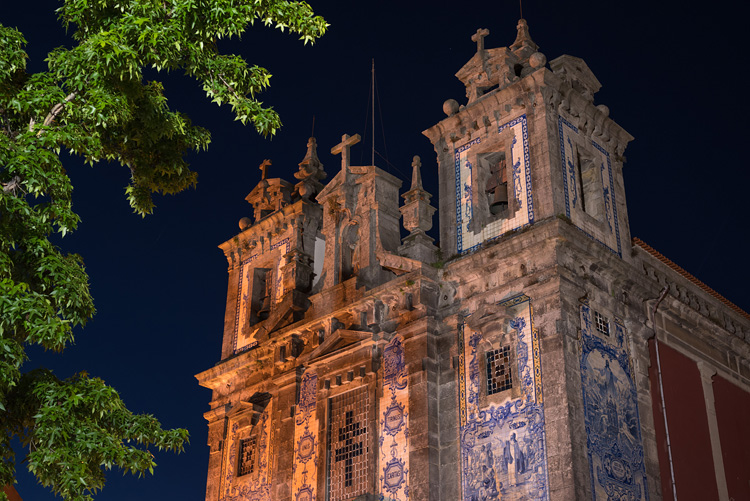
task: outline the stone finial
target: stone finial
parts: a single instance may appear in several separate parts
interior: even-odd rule
[[[421,175],[421,160],[419,156],[414,156],[412,164],[413,169],[412,176],[412,182],[410,190],[402,195],[405,203],[400,209],[403,219],[403,227],[411,233],[403,239],[403,244],[399,248],[399,254],[426,263],[433,262],[437,248],[433,245],[433,239],[425,234],[432,228],[432,217],[436,209],[430,205],[431,195],[423,189]]]
[[[272,165],[272,163],[270,159],[264,159],[262,163],[260,164],[259,168],[261,171],[262,175],[261,180],[265,180],[267,175],[267,167]]]
[[[294,174],[294,178],[302,180],[313,177],[316,179],[326,179],[326,174],[323,169],[323,165],[320,161],[317,155],[317,145],[315,137],[310,137],[307,143],[307,149],[306,154],[302,161],[299,164],[299,171]]]
[[[342,171],[347,172],[350,165],[350,160],[349,155],[351,146],[361,141],[361,137],[358,133],[353,136],[349,136],[347,133],[342,136],[342,141],[331,149],[331,153],[335,155],[340,154],[342,155]]]
[[[421,158],[416,154],[413,158],[412,167],[413,167],[412,176],[412,181],[410,190],[422,189],[422,181],[420,167],[421,169]]]
[[[477,42],[477,52],[480,53],[485,50],[484,43],[484,38],[490,34],[489,29],[478,29],[476,33],[471,37],[472,41]]]
[[[511,50],[522,59],[529,56],[538,50],[538,46],[531,38],[529,32],[528,25],[525,19],[519,19],[517,26],[517,36],[515,41],[510,47]]]
[[[293,176],[300,181],[295,187],[297,193],[304,198],[310,198],[322,189],[322,184],[318,181],[326,178],[326,174],[320,161],[317,155],[317,145],[314,137],[310,137],[307,143],[307,151],[305,156],[299,164],[299,169]]]

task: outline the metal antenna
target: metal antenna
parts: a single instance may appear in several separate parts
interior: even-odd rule
[[[375,62],[373,57],[372,60],[372,68],[371,72],[372,76],[372,130],[372,144],[371,165],[375,166],[375,136],[374,132],[375,122]]]
[[[522,0],[519,0],[520,17],[522,19],[523,19],[522,2]]]
[[[312,120],[312,124],[311,137],[314,137],[315,118],[315,117],[313,114]]]

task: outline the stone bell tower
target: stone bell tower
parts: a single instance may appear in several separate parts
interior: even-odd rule
[[[442,324],[457,334],[449,353],[456,372],[456,386],[446,377],[438,389],[442,415],[448,415],[452,396],[456,394],[457,430],[441,429],[441,462],[456,461],[444,470],[459,470],[458,483],[449,475],[441,478],[441,499],[649,499],[648,475],[655,475],[653,458],[645,462],[643,437],[633,373],[627,354],[629,334],[622,320],[628,308],[612,300],[612,294],[632,273],[627,264],[632,259],[622,174],[623,151],[632,137],[610,118],[606,106],[592,104],[600,85],[583,60],[565,55],[550,62],[531,38],[526,20],[518,21],[515,41],[507,47],[487,48],[488,29],[479,29],[472,38],[476,45],[475,55],[455,74],[467,88],[464,105],[451,98],[442,105],[447,117],[424,132],[438,153],[440,246],[446,261],[440,290],[455,290],[456,310],[445,309]],[[601,338],[592,341],[593,309],[598,316]]]
[[[440,236],[443,255],[460,254],[483,243],[551,216],[564,216],[591,237],[605,244],[614,252],[622,257],[623,243],[630,240],[622,176],[623,151],[632,137],[608,117],[607,106],[593,104],[594,94],[601,86],[583,60],[567,55],[551,61],[548,69],[546,58],[531,39],[526,21],[521,18],[517,27],[517,37],[509,47],[487,49],[484,44],[489,31],[481,28],[472,38],[477,44],[477,53],[455,74],[466,86],[466,105],[459,105],[455,99],[446,100],[443,108],[448,117],[424,132],[434,145],[438,157],[440,185]]]

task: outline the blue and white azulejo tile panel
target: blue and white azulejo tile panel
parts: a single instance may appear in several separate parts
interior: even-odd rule
[[[504,400],[483,406],[480,401],[482,371],[480,346],[487,346],[480,333],[471,331],[465,324],[459,324],[459,341],[460,443],[462,499],[466,501],[511,500],[516,501],[549,500],[549,494],[540,365],[538,333],[533,327],[533,314],[528,296],[520,295],[498,303],[498,307],[505,308],[511,318],[508,326],[515,334],[515,365],[512,370],[517,371],[520,396],[514,397],[509,393]]]
[[[512,135],[510,152],[506,152],[511,161],[507,162],[508,174],[508,198],[515,197],[518,209],[509,217],[491,221],[480,230],[470,229],[475,209],[476,198],[473,194],[485,190],[477,185],[477,176],[475,172],[476,151],[481,149],[481,138],[477,138],[454,149],[455,169],[457,252],[461,253],[472,249],[486,241],[497,237],[507,232],[534,222],[534,210],[531,181],[530,158],[527,118],[525,114],[497,127],[498,135],[509,129]]]
[[[273,398],[266,407],[254,427],[250,430],[240,428],[241,415],[230,419],[228,447],[225,448],[224,459],[224,476],[220,490],[220,501],[263,501],[271,499],[271,466],[274,456],[275,430],[271,424],[273,405]],[[240,451],[240,440],[249,436],[254,436],[253,465],[252,472],[240,476],[238,455]]]
[[[587,139],[578,128],[560,116],[558,120],[560,144],[562,174],[566,215],[579,228],[591,238],[599,242],[622,258],[622,253],[614,177],[609,152],[595,141]],[[586,169],[582,168],[581,162],[585,162]]]
[[[290,232],[287,232],[270,245],[269,254],[259,251],[243,259],[240,264],[237,301],[235,313],[235,320],[233,340],[234,352],[238,353],[254,347],[258,344],[253,335],[242,331],[242,327],[248,323],[251,315],[252,286],[254,270],[258,267],[257,259],[265,255],[272,255],[272,279],[274,285],[272,289],[274,297],[272,302],[273,306],[281,300],[284,294],[281,270],[286,263],[286,255],[290,250]],[[280,252],[274,253],[278,248]]]
[[[317,392],[318,376],[313,372],[307,372],[302,377],[300,384],[300,394],[294,417],[295,427],[292,492],[294,501],[315,501],[318,471],[319,456],[318,452],[319,444],[319,425],[316,412],[317,404]]]
[[[600,335],[592,323],[592,312],[590,306],[584,303],[580,309],[582,334],[581,339],[581,371],[585,425],[587,437],[587,454],[589,459],[593,500],[648,501],[648,493],[636,389],[631,372],[625,330],[619,321],[612,322],[614,328],[609,329],[609,335]]]
[[[409,496],[409,392],[404,353],[403,338],[397,335],[384,348],[384,385],[383,394],[380,400],[379,435],[380,501],[407,501]]]

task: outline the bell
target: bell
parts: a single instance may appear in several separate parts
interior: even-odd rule
[[[258,316],[261,320],[267,318],[270,312],[271,306],[271,295],[266,295],[263,299],[260,307],[258,311]]]
[[[503,183],[497,186],[494,191],[494,195],[492,203],[490,205],[490,211],[493,215],[497,215],[504,211],[508,207],[507,184]]]
[[[265,295],[261,300],[261,305],[258,311],[258,317],[261,319],[265,319],[269,316],[271,308],[272,290],[272,277],[270,271],[266,272],[265,279],[264,287],[263,287]]]

